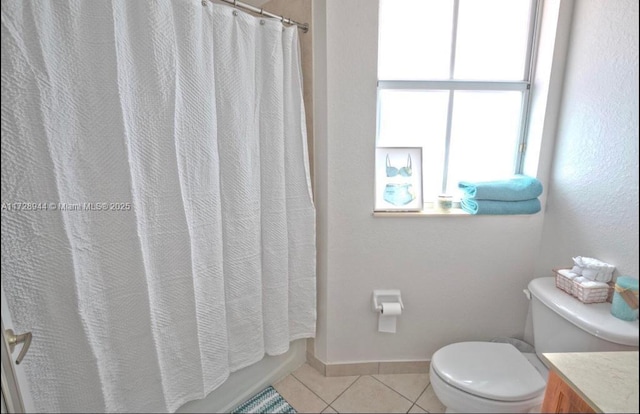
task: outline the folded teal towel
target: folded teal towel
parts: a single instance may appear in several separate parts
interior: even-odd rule
[[[522,175],[515,175],[512,179],[478,182],[460,181],[458,185],[463,192],[463,196],[479,200],[520,201],[534,199],[541,195],[543,190],[542,185],[538,179]]]
[[[461,208],[465,211],[471,214],[488,215],[504,215],[527,214],[535,214],[541,210],[541,205],[539,199],[535,198],[529,200],[517,201],[478,200],[466,197],[461,199]]]

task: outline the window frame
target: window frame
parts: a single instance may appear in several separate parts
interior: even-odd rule
[[[454,106],[454,96],[456,91],[516,91],[522,93],[522,98],[519,133],[514,150],[516,153],[514,159],[514,174],[522,174],[527,146],[527,140],[530,118],[531,92],[537,55],[538,37],[542,8],[542,0],[530,0],[529,31],[527,41],[524,68],[523,80],[513,80],[505,81],[493,80],[489,81],[477,80],[457,80],[452,78],[455,68],[456,45],[459,9],[459,0],[453,0],[453,17],[449,70],[449,79],[439,80],[402,80],[378,79],[377,83],[376,110],[376,148],[379,139],[381,116],[381,105],[380,92],[384,90],[444,91],[449,93],[446,132],[444,145],[445,149],[441,192],[445,194],[447,186],[451,141],[452,122]],[[426,197],[422,200],[425,205],[429,202]]]

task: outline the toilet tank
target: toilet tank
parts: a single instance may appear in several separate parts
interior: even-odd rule
[[[639,325],[638,320],[632,322],[619,319],[610,314],[611,304],[607,302],[590,304],[584,304],[577,299],[555,287],[555,279],[551,277],[533,279],[528,285],[528,289],[531,293],[534,345],[537,354],[545,352],[589,352],[612,351],[638,351],[639,341]]]

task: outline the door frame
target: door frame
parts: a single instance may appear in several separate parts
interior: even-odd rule
[[[35,412],[35,408],[28,384],[26,374],[22,366],[16,366],[14,359],[9,350],[8,341],[5,334],[5,326],[13,329],[12,316],[9,310],[4,289],[0,285],[1,301],[1,332],[2,340],[0,341],[1,349],[1,385],[2,395],[8,414],[17,413]],[[26,358],[30,355],[27,353]]]
[[[16,373],[14,368],[5,334],[4,321],[4,312],[2,312],[3,318],[1,326],[2,331],[1,352],[1,384],[2,394],[6,408],[7,413],[24,413],[25,411]]]

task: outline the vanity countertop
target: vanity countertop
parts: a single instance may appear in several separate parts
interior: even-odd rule
[[[597,412],[606,413],[639,413],[639,352],[592,352],[570,353],[543,353],[542,357],[549,363],[550,369],[555,372],[570,386]]]

